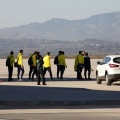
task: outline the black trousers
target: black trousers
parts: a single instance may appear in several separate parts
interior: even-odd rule
[[[24,67],[21,67],[21,65],[18,65],[18,72],[17,77],[19,81],[20,77],[22,80],[24,73]],[[20,74],[21,72],[21,76]]]
[[[49,73],[52,81],[53,77],[52,74],[51,67],[44,67],[43,74],[45,76],[47,70]]]
[[[34,71],[34,66],[28,66],[30,67],[29,74],[29,79],[31,79],[31,75]]]
[[[83,67],[80,67],[78,64],[77,69],[77,79],[82,79],[82,71]]]
[[[86,75],[88,71],[88,79],[90,79],[91,69],[92,68],[84,68],[84,75],[87,80],[87,75]]]
[[[37,84],[39,85],[41,81],[42,78],[42,83],[44,86],[45,82],[45,78],[43,74],[43,70],[41,69],[42,70],[37,70],[37,80],[38,78]]]
[[[65,66],[63,65],[57,65],[57,77],[59,80],[59,72],[60,74],[60,78],[63,79],[63,75],[65,70]]]
[[[13,66],[8,66],[8,81],[11,81],[12,79],[13,70]]]
[[[34,79],[34,75],[36,75],[37,78],[37,71],[36,66],[33,66],[32,70],[33,68],[32,79]]]

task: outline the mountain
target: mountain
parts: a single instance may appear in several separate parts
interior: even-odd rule
[[[74,41],[88,39],[98,39],[108,41],[114,41],[112,40],[119,41],[120,39],[120,12],[115,12],[111,13],[108,13],[96,15],[90,17],[86,19],[76,20],[70,20],[53,18],[43,23],[38,23],[34,22],[29,24],[16,27],[0,29],[0,38],[11,39],[40,39],[55,40],[59,40]]]

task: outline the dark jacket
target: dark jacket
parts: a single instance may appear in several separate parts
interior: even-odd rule
[[[91,69],[91,66],[90,57],[86,56],[85,58],[84,56],[84,67],[90,69]]]
[[[36,66],[38,71],[41,70],[43,70],[43,66],[44,62],[42,58],[41,58],[38,60],[37,60],[36,64],[37,62]]]

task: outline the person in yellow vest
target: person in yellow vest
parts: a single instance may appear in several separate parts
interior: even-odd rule
[[[13,80],[12,76],[13,72],[13,64],[15,63],[15,59],[13,54],[15,53],[12,51],[11,51],[9,56],[8,57],[10,60],[10,65],[8,65],[8,81],[12,81]]]
[[[75,58],[74,67],[74,69],[77,73],[77,78],[78,80],[83,79],[82,76],[82,70],[84,66],[84,56],[82,55],[82,51],[79,51],[79,56],[78,54]]]
[[[43,59],[44,63],[44,67],[43,74],[45,76],[47,70],[49,72],[51,80],[53,80],[52,72],[51,67],[50,54],[50,52],[47,52],[47,54]]]
[[[23,59],[23,50],[20,50],[18,55],[17,56],[18,69],[17,78],[18,80],[16,81],[22,81],[22,80],[24,73]],[[20,74],[21,72],[21,76]]]
[[[32,57],[33,63],[33,68],[34,70],[32,76],[32,81],[34,79],[34,75],[36,75],[37,78],[37,71],[36,67],[37,55],[37,51],[35,51]]]
[[[36,59],[37,51],[34,52],[34,53],[30,55],[30,58],[32,58],[32,64],[28,66],[30,66],[29,76],[29,80],[31,80],[31,73],[32,75],[32,81],[34,78],[35,73],[37,77],[36,64]]]
[[[65,57],[64,52],[63,51],[59,51],[58,59],[57,70],[57,79],[65,80],[63,77],[64,72],[65,70],[65,66],[67,68]],[[60,77],[59,75],[60,72]]]

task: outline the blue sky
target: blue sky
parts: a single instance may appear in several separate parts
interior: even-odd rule
[[[11,27],[15,27],[21,25],[28,24],[32,22],[37,22],[41,23],[51,19],[52,18],[59,18],[71,20],[78,19],[84,19],[97,14],[107,13],[111,12],[120,11],[120,0],[0,0],[0,28]]]

